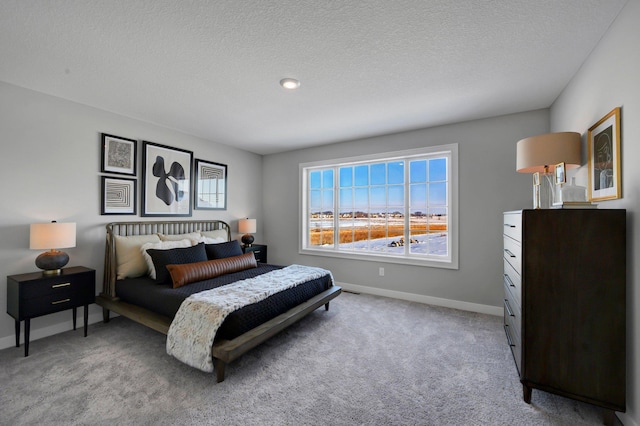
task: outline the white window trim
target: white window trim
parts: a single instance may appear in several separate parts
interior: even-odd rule
[[[458,163],[458,144],[448,144],[408,150],[390,152],[304,163],[299,164],[299,192],[300,196],[299,211],[299,233],[298,238],[299,254],[379,262],[416,265],[449,269],[459,269],[459,218],[458,197],[459,189],[458,178],[459,174]],[[369,162],[379,160],[389,161],[396,157],[406,157],[422,155],[435,155],[439,153],[450,153],[449,179],[450,183],[449,203],[450,225],[449,233],[450,251],[450,256],[446,261],[432,258],[426,259],[413,258],[388,254],[383,255],[363,252],[354,253],[343,251],[308,248],[303,247],[308,234],[307,223],[304,213],[308,201],[307,186],[307,177],[304,169],[313,167],[334,166],[342,164],[352,164],[360,162]]]

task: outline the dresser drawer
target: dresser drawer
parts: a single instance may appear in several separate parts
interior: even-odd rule
[[[521,247],[519,243],[512,239],[508,237],[504,237],[503,240],[503,251],[504,258],[513,268],[517,273],[521,275],[522,271],[521,264]]]
[[[522,303],[522,294],[521,277],[506,259],[503,259],[504,266],[503,267],[503,277],[504,285],[513,296],[515,304],[521,307]]]
[[[504,327],[508,342],[513,356],[515,361],[519,376],[521,376],[522,348],[519,339],[515,336],[511,327],[507,324],[505,324]]]
[[[511,333],[519,338],[521,334],[522,327],[521,329],[522,320],[521,307],[516,302],[511,292],[505,287],[504,307],[505,323],[510,325],[515,330]]]
[[[520,212],[514,212],[512,213],[505,213],[503,216],[504,228],[503,233],[509,237],[517,241],[521,241],[522,237],[522,216]]]

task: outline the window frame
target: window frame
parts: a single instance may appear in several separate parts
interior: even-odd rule
[[[433,146],[414,149],[379,153],[360,156],[316,161],[299,164],[299,221],[298,250],[299,254],[307,255],[344,258],[348,259],[391,263],[406,264],[449,269],[459,269],[459,258],[458,167],[458,143]],[[449,166],[447,172],[448,189],[449,243],[449,253],[445,259],[434,256],[417,257],[404,254],[385,254],[366,252],[341,251],[335,245],[332,249],[322,248],[316,248],[308,246],[309,225],[308,218],[309,195],[308,170],[313,169],[334,167],[337,171],[342,166],[354,166],[359,163],[386,162],[397,160],[405,160],[407,169],[412,157],[436,157],[447,156],[449,160]],[[339,220],[339,205],[337,202],[334,206],[334,231],[340,227],[336,225]],[[339,176],[334,176],[334,192],[340,187],[335,182],[339,180]],[[406,209],[408,201],[405,199],[405,218],[410,214]],[[402,184],[406,187],[411,183],[406,181]]]

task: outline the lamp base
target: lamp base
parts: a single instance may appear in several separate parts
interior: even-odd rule
[[[241,240],[244,245],[244,246],[248,247],[252,246],[252,244],[254,241],[254,237],[250,234],[246,234],[242,236]]]
[[[69,257],[67,253],[62,251],[55,250],[51,250],[43,253],[39,255],[36,259],[35,263],[37,267],[43,270],[43,274],[48,275],[57,275],[61,273],[61,269],[68,263]]]

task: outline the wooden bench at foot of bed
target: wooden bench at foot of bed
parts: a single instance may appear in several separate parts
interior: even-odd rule
[[[233,339],[215,342],[212,348],[212,355],[216,373],[217,383],[224,381],[225,369],[227,364],[304,317],[324,304],[325,310],[329,310],[329,302],[341,293],[341,287],[333,286],[309,300]],[[152,312],[144,308],[124,302],[101,293],[96,299],[96,304],[102,306],[104,323],[109,321],[109,312],[112,311],[166,335],[171,323],[171,318]]]

